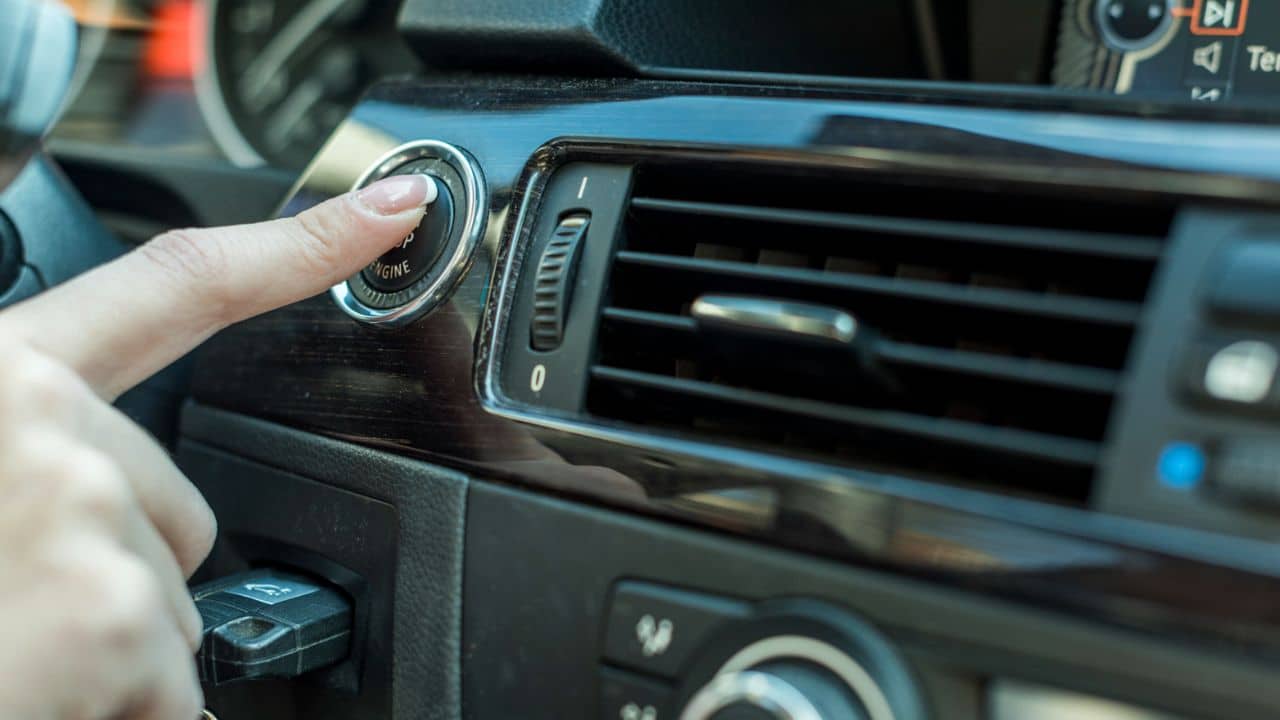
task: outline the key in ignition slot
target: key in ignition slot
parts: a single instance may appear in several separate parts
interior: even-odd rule
[[[352,601],[339,589],[296,575],[270,570],[256,570],[220,579],[195,588],[191,594],[204,624],[202,643],[196,657],[201,682],[213,687],[238,680],[262,678],[291,678],[335,664],[347,657],[352,642]]]

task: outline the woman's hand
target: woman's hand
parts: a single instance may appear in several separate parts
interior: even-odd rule
[[[0,639],[0,718],[194,720],[203,704],[192,658],[201,634],[200,620],[184,583],[212,547],[216,526],[211,510],[158,444],[109,404],[118,395],[170,363],[228,324],[321,292],[350,275],[410,233],[420,221],[429,186],[418,176],[396,176],[287,219],[247,226],[169,232],[125,256],[0,314]]]

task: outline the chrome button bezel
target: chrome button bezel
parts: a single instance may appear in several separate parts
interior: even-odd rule
[[[382,156],[358,178],[350,190],[357,190],[390,174],[407,163],[422,160],[438,160],[448,165],[461,179],[464,191],[462,198],[455,198],[455,223],[462,225],[459,239],[449,256],[440,260],[423,278],[411,287],[415,292],[403,302],[387,308],[374,307],[363,301],[351,287],[351,283],[359,278],[359,273],[332,287],[329,295],[348,316],[368,325],[389,329],[406,326],[442,304],[458,286],[465,275],[484,234],[487,206],[487,194],[483,174],[472,156],[460,148],[438,140],[418,140],[396,147]]]

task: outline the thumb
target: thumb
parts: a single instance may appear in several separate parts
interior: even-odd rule
[[[357,272],[416,228],[437,192],[433,182],[419,174],[393,176],[355,192],[336,197],[293,217],[250,225],[170,231],[120,258],[0,314],[0,333],[11,333],[76,370],[104,397],[113,398],[183,355],[227,325],[317,294]]]

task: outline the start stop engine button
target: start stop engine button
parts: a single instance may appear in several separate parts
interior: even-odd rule
[[[433,182],[435,192],[418,227],[382,256],[343,282],[331,288],[331,296],[342,311],[359,321],[384,328],[400,327],[428,313],[446,300],[463,279],[480,244],[487,215],[487,200],[483,176],[474,159],[459,147],[435,140],[420,140],[403,145],[389,152],[372,165],[356,182],[353,189],[358,189],[391,175],[419,174]]]
[[[453,222],[453,197],[446,184],[430,174],[425,163],[412,163],[390,174],[397,175],[420,173],[432,181],[436,188],[436,199],[427,205],[426,213],[418,227],[397,245],[361,271],[363,279],[372,289],[385,293],[394,293],[408,288],[421,279],[433,267],[449,244]]]

